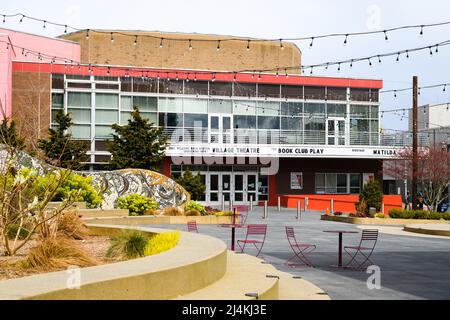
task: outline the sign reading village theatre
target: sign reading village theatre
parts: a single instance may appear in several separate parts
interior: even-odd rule
[[[389,159],[393,158],[397,155],[398,149],[394,148],[389,148],[365,147],[361,148],[334,146],[307,147],[277,146],[248,146],[242,145],[238,146],[234,145],[229,147],[219,146],[191,145],[173,144],[167,150],[167,156],[179,156],[183,157],[190,156],[221,156],[225,157],[229,156],[244,157],[268,157],[291,158],[299,158],[303,157],[308,158],[346,158]]]

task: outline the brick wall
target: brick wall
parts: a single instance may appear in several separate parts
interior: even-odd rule
[[[27,138],[26,144],[31,150],[35,149],[36,143],[38,139],[47,137],[50,122],[51,82],[50,74],[42,73],[18,72],[14,72],[12,79],[13,86],[12,95],[13,106],[12,111],[12,117],[17,123],[19,133]]]
[[[104,34],[89,32],[89,39],[86,38],[86,31],[61,36],[65,39],[81,43],[81,58],[83,63],[119,65],[127,66],[207,70],[228,71],[269,69],[284,66],[296,66],[301,64],[301,52],[295,44],[289,43],[284,43],[284,50],[281,50],[279,42],[251,42],[251,49],[247,51],[247,41],[221,41],[220,48],[217,52],[217,41],[207,42],[197,40],[202,39],[219,39],[225,36],[219,36],[191,34],[180,34],[144,33],[130,32],[130,34],[139,34],[137,45],[134,45],[135,38],[133,37],[115,34],[113,43],[109,31]],[[160,48],[160,37],[171,37],[191,39],[193,50],[189,50],[189,41],[163,40],[163,48]],[[145,34],[155,36],[158,38],[144,38]],[[293,70],[289,73],[299,73],[299,70]]]

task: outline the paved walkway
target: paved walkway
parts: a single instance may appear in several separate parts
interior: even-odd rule
[[[296,210],[284,209],[279,214],[274,207],[270,209],[269,219],[263,221],[261,208],[257,208],[250,215],[247,223],[267,223],[269,227],[268,236],[265,247],[263,251],[264,259],[280,270],[302,277],[320,287],[329,294],[332,299],[450,299],[450,239],[401,235],[381,233],[378,246],[372,260],[381,268],[381,289],[369,290],[366,284],[369,275],[364,272],[359,272],[347,270],[339,270],[329,266],[337,264],[337,253],[338,235],[322,232],[326,230],[352,230],[360,233],[344,235],[344,245],[359,243],[361,229],[354,225],[332,222],[320,221],[320,214],[315,212],[304,213],[301,222],[296,220]],[[319,248],[310,257],[316,268],[306,268],[294,269],[286,266],[282,263],[293,255],[287,241],[284,226],[291,225],[296,227],[297,236],[304,242],[316,244]],[[230,244],[230,230],[213,226],[198,225],[200,232],[219,238]],[[159,227],[185,230],[186,226],[157,226]],[[245,230],[238,230],[237,235],[241,240],[245,235]]]

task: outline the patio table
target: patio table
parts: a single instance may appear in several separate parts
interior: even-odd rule
[[[337,230],[330,230],[326,231],[323,232],[327,233],[332,233],[339,234],[338,253],[338,263],[337,267],[339,268],[343,268],[343,256],[342,258],[343,252],[343,234],[356,234],[359,232],[355,231]]]

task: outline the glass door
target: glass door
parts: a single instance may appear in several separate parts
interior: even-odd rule
[[[257,174],[248,174],[247,177],[247,201],[248,203],[252,201],[253,199],[253,202],[257,202],[258,201],[257,196]]]
[[[327,120],[327,144],[330,145],[338,145],[342,146],[347,144],[346,141],[347,141],[346,136],[347,138],[346,122],[344,118],[330,118],[328,119]]]
[[[244,191],[245,193],[244,186],[244,182],[245,174],[243,173],[238,173],[234,175],[234,202],[236,203],[240,203],[244,202]]]
[[[209,142],[215,144],[230,144],[233,142],[232,127],[233,129],[232,118],[230,115],[210,115],[209,124],[210,125],[209,132]]]

